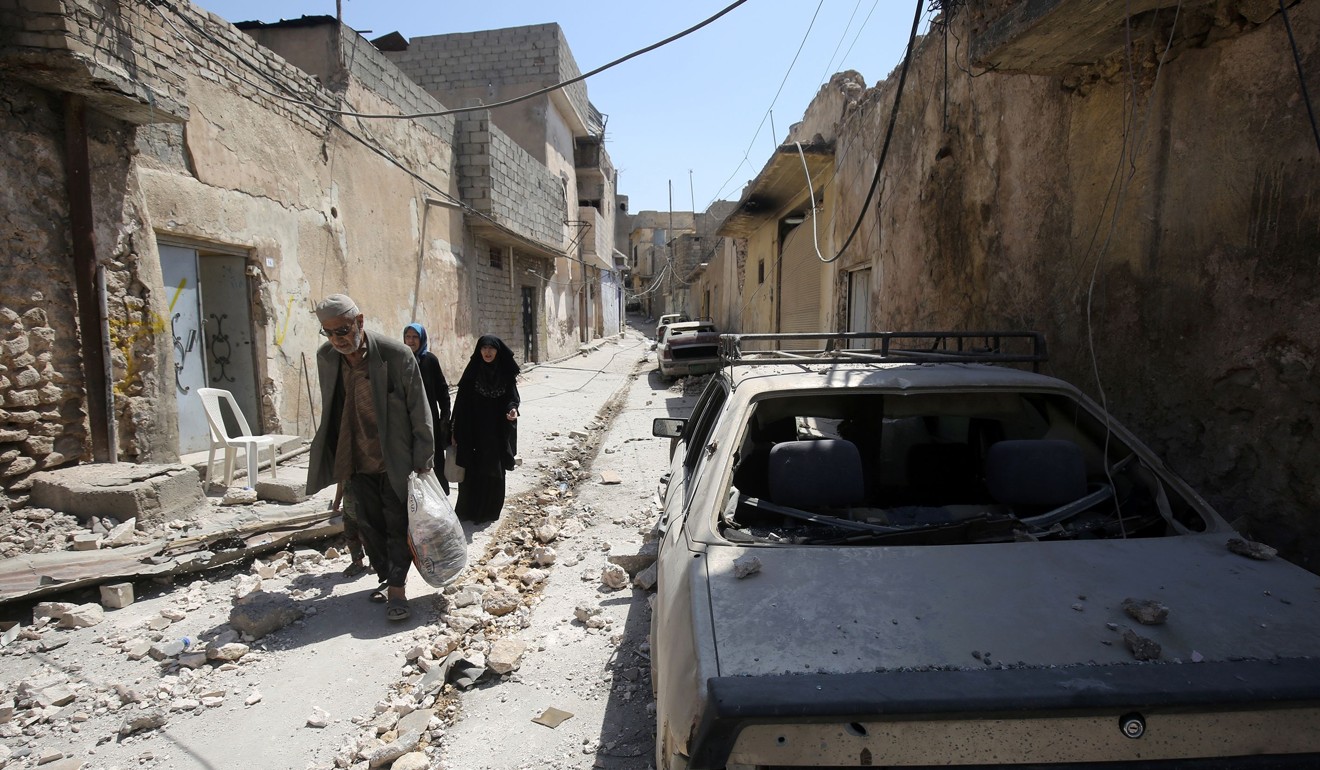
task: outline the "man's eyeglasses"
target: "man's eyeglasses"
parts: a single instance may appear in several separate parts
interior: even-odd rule
[[[354,331],[354,326],[350,325],[346,325],[335,329],[327,329],[323,328],[318,331],[323,337],[345,337]]]

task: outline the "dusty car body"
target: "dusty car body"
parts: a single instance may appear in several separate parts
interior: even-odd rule
[[[663,340],[664,334],[669,325],[675,322],[688,321],[690,317],[685,313],[673,313],[671,314],[662,314],[657,322],[655,333],[655,340],[658,345]]]
[[[653,433],[677,439],[663,492],[657,591],[652,622],[653,683],[657,701],[657,768],[716,768],[1001,766],[1115,768],[1316,767],[1320,755],[1320,578],[1240,539],[1230,526],[1140,442],[1073,386],[1054,378],[989,362],[1040,361],[1044,347],[1027,355],[1008,354],[997,335],[991,352],[897,351],[879,334],[873,351],[741,355],[737,335],[725,335],[725,363],[685,419],[657,419]]]
[[[669,325],[659,343],[657,354],[658,369],[663,377],[672,378],[709,373],[719,368],[721,364],[719,353],[720,336],[713,323],[706,321],[676,321]]]

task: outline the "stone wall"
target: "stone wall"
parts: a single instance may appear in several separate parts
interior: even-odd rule
[[[1029,328],[1045,331],[1051,347],[1050,372],[1081,386],[1146,441],[1235,524],[1314,570],[1320,569],[1320,445],[1315,441],[1320,401],[1320,275],[1315,268],[1320,242],[1320,163],[1281,18],[1268,8],[1252,22],[1229,3],[1215,19],[1182,19],[1166,56],[1172,15],[1139,19],[1131,68],[1122,54],[1080,71],[1007,75],[978,68],[937,32],[918,42],[877,203],[862,216],[863,227],[840,268],[869,263],[873,275],[872,329]],[[839,228],[856,222],[885,136],[897,74],[864,93],[848,92],[838,131]],[[1289,10],[1305,72],[1320,73],[1320,3],[1304,0]],[[972,39],[976,20],[966,13],[951,19],[951,38]],[[819,107],[838,112],[833,98]]]

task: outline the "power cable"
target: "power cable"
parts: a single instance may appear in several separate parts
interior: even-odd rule
[[[825,71],[819,79],[820,82],[826,82],[831,75],[835,60],[842,45],[847,36],[849,30],[861,4],[862,0],[857,0],[837,44],[826,66]],[[873,4],[872,11],[876,7]],[[849,51],[852,49],[850,45]],[[869,19],[869,13],[867,18]]]
[[[859,211],[857,219],[850,233],[835,258],[841,255],[849,246],[859,229],[879,183],[888,153],[897,118],[901,98],[912,58],[924,0],[918,0],[915,7],[914,16],[906,52],[902,64],[888,126],[876,170],[868,193]]]
[[[712,23],[746,2],[748,0],[736,0],[725,8],[701,22],[663,40],[632,52],[583,74],[537,90],[521,96],[494,103],[422,113],[396,114],[365,113],[352,111],[336,110],[335,114],[352,117],[374,119],[410,119],[447,116],[508,106],[540,96],[579,82],[612,68],[631,59],[659,48],[684,37]]]
[[[715,195],[707,205],[707,209],[723,194],[725,189],[737,173],[748,160],[752,148],[774,107],[810,35],[825,0],[820,0],[795,54],[780,84],[750,142],[739,165],[719,189]]]
[[[1293,57],[1298,76],[1300,89],[1306,108],[1313,134],[1315,138],[1318,150],[1320,150],[1320,129],[1317,125],[1317,121],[1307,87],[1303,66],[1297,44],[1288,15],[1284,0],[1279,0],[1279,8],[1291,47]]]

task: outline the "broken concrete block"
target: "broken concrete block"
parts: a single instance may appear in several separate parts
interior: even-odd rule
[[[250,648],[246,645],[238,642],[231,642],[217,645],[213,643],[206,648],[206,654],[209,659],[222,661],[235,662],[239,660],[248,653]]]
[[[135,639],[127,644],[124,649],[129,659],[136,661],[148,655],[152,647],[152,642],[144,639]]]
[[[390,770],[428,770],[432,766],[429,758],[424,752],[416,751],[412,751],[401,756],[390,765]]]
[[[92,533],[81,533],[73,535],[72,542],[74,551],[87,551],[98,550],[101,548],[102,540],[102,536]]]
[[[134,603],[135,599],[132,583],[116,583],[118,584],[100,586],[101,603],[105,607],[111,609],[121,609]]]
[[[192,468],[177,464],[104,463],[72,466],[55,470],[38,472],[32,475],[31,505],[48,508],[86,520],[93,516],[110,517],[123,521],[133,518],[153,523],[182,518],[207,504],[198,473]]]
[[[256,575],[241,575],[234,578],[234,597],[236,600],[243,601],[249,596],[262,590],[262,579]]]
[[[286,595],[263,592],[257,592],[249,595],[241,604],[234,607],[229,618],[229,625],[236,630],[255,639],[286,626],[304,616],[304,610]]]
[[[412,752],[417,748],[421,741],[422,733],[414,731],[401,734],[395,741],[380,747],[364,752],[364,756],[370,768],[377,768],[390,765],[405,754]]]
[[[658,556],[658,542],[645,542],[638,550],[637,554],[612,553],[607,557],[608,561],[622,567],[630,576],[634,576],[655,562]]]
[[[451,607],[458,608],[469,606],[481,601],[483,596],[487,590],[485,586],[478,584],[464,584],[458,588],[450,598]]]
[[[759,572],[763,565],[757,556],[749,554],[747,554],[734,560],[733,564],[735,577],[739,579],[743,579]]]
[[[1124,628],[1122,634],[1124,641],[1135,659],[1139,661],[1150,661],[1157,660],[1161,657],[1162,649],[1158,643],[1151,639],[1141,636],[1131,629]]]
[[[1122,608],[1127,615],[1143,625],[1157,625],[1162,624],[1167,620],[1169,613],[1169,608],[1162,603],[1155,600],[1127,598],[1122,603]]]
[[[59,620],[67,612],[78,605],[67,602],[49,601],[51,602],[40,602],[33,606],[32,612],[34,620],[41,618],[49,618],[52,620]]]
[[[535,537],[542,543],[549,543],[554,541],[558,536],[560,530],[560,526],[558,522],[552,519],[547,519],[545,522],[535,528]]]
[[[307,718],[306,725],[313,728],[325,728],[329,723],[329,714],[323,709],[319,707],[314,707],[311,715]]]
[[[533,563],[539,566],[549,566],[554,564],[557,558],[557,555],[554,549],[548,546],[536,546],[532,551],[531,555]]]
[[[118,547],[132,544],[136,539],[136,518],[131,518],[115,526],[104,536],[102,545],[106,547]]]
[[[119,728],[118,733],[121,738],[144,730],[155,729],[166,724],[166,717],[162,712],[156,711],[143,712],[137,710],[124,719]]]
[[[618,473],[610,470],[604,470],[600,472],[601,479],[600,483],[603,485],[616,485],[621,483],[622,479]]]
[[[400,734],[411,732],[424,732],[429,728],[431,720],[435,715],[434,709],[417,709],[402,716],[397,723],[397,729]]]
[[[1226,543],[1228,550],[1233,553],[1257,560],[1269,560],[1275,558],[1277,550],[1264,544],[1239,538],[1231,538]]]
[[[520,568],[516,573],[523,584],[529,587],[537,585],[545,581],[549,576],[547,572],[543,570],[534,568]]]
[[[521,641],[509,639],[500,639],[493,644],[487,658],[487,666],[497,674],[501,675],[509,673],[519,668],[522,657],[526,650],[527,644]]]
[[[238,505],[247,505],[256,504],[258,497],[255,489],[243,487],[231,487],[225,493],[221,501],[221,505],[227,506]]]
[[[73,702],[76,698],[74,691],[66,684],[60,684],[43,689],[38,695],[36,700],[44,706],[52,706],[61,707]]]
[[[104,610],[100,604],[89,603],[87,604],[79,605],[67,611],[59,620],[57,625],[61,628],[83,628],[97,625],[105,619]]]
[[[258,499],[274,502],[290,504],[300,503],[308,499],[305,480],[276,478],[258,480],[255,486],[255,493]]]
[[[500,617],[514,612],[520,605],[519,597],[510,591],[502,589],[495,589],[487,592],[481,599],[481,609],[493,616]]]
[[[602,583],[609,588],[616,590],[624,588],[629,584],[629,577],[624,569],[616,564],[609,564],[602,570],[601,577]]]
[[[658,565],[654,562],[636,575],[633,580],[634,587],[644,590],[649,591],[655,587],[658,577]]]

